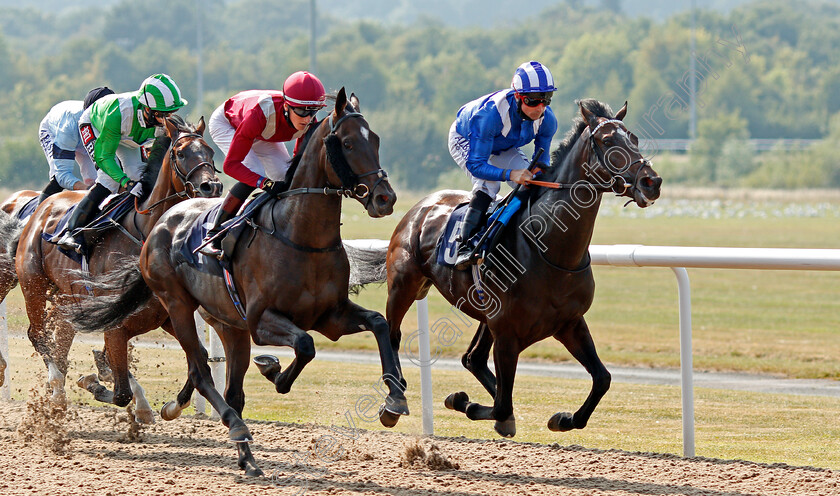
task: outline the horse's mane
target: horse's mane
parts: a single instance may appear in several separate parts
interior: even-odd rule
[[[553,152],[551,152],[551,165],[553,169],[560,164],[568,153],[574,146],[588,124],[579,113],[573,121],[572,127],[566,134],[564,138]],[[594,99],[583,99],[575,102],[575,103],[598,117],[613,118],[614,114],[609,105]]]
[[[152,191],[156,182],[164,160],[171,144],[171,139],[165,134],[156,138],[149,152],[146,169],[142,175],[140,181],[143,185],[144,196]],[[172,114],[167,119],[174,124],[180,132],[189,133],[195,133],[196,131],[194,126],[188,123],[180,116],[176,114]]]
[[[299,164],[303,155],[311,140],[313,133],[328,119],[324,119],[311,126],[303,138],[301,145],[298,149],[298,153],[293,156],[291,160],[284,179],[285,183],[290,185]],[[348,100],[348,102],[345,107],[345,112],[358,112]],[[326,98],[333,101],[336,99],[335,95],[327,95]],[[336,171],[341,177],[341,172],[337,169]]]

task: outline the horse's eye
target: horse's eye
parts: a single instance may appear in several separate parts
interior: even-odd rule
[[[183,159],[184,157],[184,153],[182,151],[178,151],[177,154],[176,154],[179,159]]]
[[[345,139],[343,142],[343,145],[346,149],[351,150],[352,148],[352,143],[349,139]]]

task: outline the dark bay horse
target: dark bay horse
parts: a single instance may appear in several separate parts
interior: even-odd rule
[[[455,206],[469,200],[467,192],[442,191],[424,198],[407,213],[395,229],[387,253],[387,318],[395,351],[399,348],[402,321],[412,302],[423,298],[433,284],[448,301],[481,324],[462,361],[494,399],[492,407],[472,403],[463,391],[448,396],[445,406],[465,413],[472,420],[494,419],[497,432],[505,437],[515,435],[512,394],[518,356],[525,348],[550,336],[561,342],[592,376],[593,385],[589,396],[576,413],[558,413],[547,422],[550,430],[561,431],[584,427],[597,404],[610,386],[610,375],[597,355],[584,315],[593,301],[594,285],[588,250],[602,194],[611,191],[629,198],[643,208],[658,198],[661,180],[638,150],[638,139],[627,130],[622,121],[626,113],[626,105],[614,116],[607,105],[594,100],[579,101],[581,115],[551,158],[551,167],[543,179],[563,184],[560,189],[531,188],[528,200],[511,220],[495,250],[480,267],[485,300],[478,299],[471,271],[458,271],[436,263],[436,245]],[[487,366],[491,346],[496,370],[494,375]]]
[[[245,402],[243,380],[250,361],[250,343],[293,347],[296,356],[284,371],[274,357],[264,355],[254,359],[263,375],[273,382],[278,393],[286,393],[305,365],[315,357],[314,342],[306,331],[315,330],[332,340],[361,331],[372,331],[379,346],[384,379],[390,390],[384,409],[394,415],[408,414],[397,358],[391,348],[388,326],[382,314],[362,308],[348,299],[349,263],[340,238],[342,195],[357,199],[372,218],[391,215],[396,196],[379,164],[379,139],[358,111],[358,99],[348,100],[343,87],[338,93],[333,111],[313,132],[302,154],[297,157],[289,191],[278,199],[269,199],[253,216],[251,230],[240,237],[232,256],[232,280],[244,307],[245,320],[240,316],[220,276],[201,272],[183,260],[179,248],[195,220],[215,203],[195,200],[178,205],[166,213],[152,231],[140,255],[139,272],[136,265],[113,279],[126,281],[124,296],[108,305],[77,313],[90,331],[124,318],[154,294],[167,310],[177,338],[187,357],[189,382],[178,396],[178,409],[186,405],[193,385],[217,410],[239,452],[238,466],[251,475],[262,474],[247,444],[253,439],[241,416]],[[208,323],[216,328],[226,351],[227,383],[224,398],[214,389],[206,351],[197,337],[193,312],[200,306]]]
[[[16,271],[25,300],[29,322],[28,337],[46,364],[54,400],[63,402],[68,353],[76,331],[68,325],[58,307],[79,298],[91,296],[84,277],[80,277],[80,265],[59,251],[57,246],[42,239],[41,233],[52,233],[64,213],[84,196],[84,192],[67,191],[48,197],[38,208],[23,229],[16,251]],[[149,194],[142,202],[131,199],[135,207],[120,220],[119,225],[104,232],[93,240],[88,270],[91,278],[108,271],[126,257],[135,259],[153,226],[166,210],[184,199],[195,196],[218,197],[223,187],[215,174],[212,149],[202,138],[205,127],[203,117],[196,127],[189,126],[177,115],[166,120],[166,138],[157,138],[141,180]],[[99,391],[96,399],[122,406],[128,404],[136,392],[137,403],[135,413],[139,421],[154,421],[151,409],[142,394],[142,390],[128,372],[127,343],[131,337],[156,328],[162,324],[159,311],[142,314],[105,333],[105,348],[110,365],[113,370],[114,392]]]

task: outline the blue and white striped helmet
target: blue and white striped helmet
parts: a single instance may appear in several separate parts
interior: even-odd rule
[[[553,77],[548,68],[535,61],[529,61],[519,66],[516,70],[511,85],[514,90],[519,93],[549,92],[553,92],[557,89],[554,85]]]

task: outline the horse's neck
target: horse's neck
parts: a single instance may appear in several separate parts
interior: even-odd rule
[[[139,214],[136,209],[131,213],[135,218],[128,223],[137,227],[144,238],[148,235],[152,228],[160,217],[177,202],[181,201],[181,197],[173,197],[165,201],[161,201],[166,198],[175,195],[176,191],[172,181],[172,172],[169,153],[167,153],[157,177],[155,184],[152,190],[145,200],[138,205],[139,210],[148,210],[148,214]]]
[[[589,245],[593,234],[595,219],[597,215],[602,195],[586,185],[593,179],[587,177],[585,164],[589,157],[588,141],[582,135],[559,166],[556,181],[565,184],[577,184],[570,189],[566,188],[546,191],[532,205],[530,214],[544,230],[539,238],[544,249],[543,258],[556,266],[572,270],[579,267],[585,263]]]
[[[285,205],[282,222],[285,226],[283,230],[295,240],[306,240],[308,245],[315,246],[326,246],[340,239],[340,229],[341,197],[337,195],[328,195],[317,193],[309,193],[291,196],[284,200]],[[326,164],[320,147],[308,147],[300,162],[289,189],[306,188],[315,188],[320,189],[336,186],[329,184],[325,170]]]

